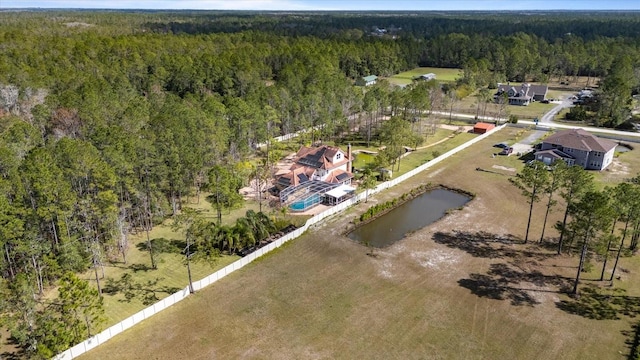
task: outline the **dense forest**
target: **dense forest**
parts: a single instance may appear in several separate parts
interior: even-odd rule
[[[628,119],[631,94],[638,91],[640,62],[640,13],[390,13],[346,14],[320,13],[49,11],[0,12],[0,236],[0,265],[3,318],[20,345],[33,355],[49,356],[87,335],[70,333],[64,340],[49,338],[56,327],[65,328],[65,301],[47,314],[35,311],[47,287],[60,283],[62,297],[90,302],[100,294],[76,296],[90,292],[71,274],[97,268],[116,256],[126,259],[129,234],[146,229],[179,212],[183,197],[202,191],[218,195],[212,200],[218,208],[230,205],[237,190],[251,176],[257,176],[256,145],[276,136],[314,126],[312,138],[336,141],[351,128],[352,115],[364,112],[373,123],[388,109],[403,109],[405,115],[443,106],[451,86],[465,87],[468,93],[506,81],[546,81],[556,77],[588,76],[605,78],[604,86],[617,96],[602,97],[601,123],[615,126]],[[383,82],[366,92],[353,85],[356,78],[372,74],[387,76],[418,66],[463,68],[465,76],[445,88],[425,84],[394,89]],[[267,153],[266,165],[274,159]]]

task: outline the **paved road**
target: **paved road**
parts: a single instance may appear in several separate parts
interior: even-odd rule
[[[580,128],[590,132],[594,132],[603,134],[607,134],[619,136],[630,137],[635,137],[640,138],[640,133],[634,132],[622,131],[604,128],[584,126],[569,125],[553,123],[540,124],[540,122],[537,126],[538,129],[552,129],[556,128],[563,129],[576,129]],[[537,125],[532,121],[521,120],[517,123],[521,124],[532,125]]]

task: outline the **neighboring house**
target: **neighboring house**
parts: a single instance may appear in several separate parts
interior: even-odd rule
[[[370,75],[361,78],[356,81],[356,85],[361,86],[368,86],[376,84],[377,80],[378,77],[375,75]]]
[[[578,165],[589,170],[604,170],[612,161],[615,149],[617,144],[610,140],[599,138],[582,129],[572,129],[558,132],[543,140],[540,151],[536,152],[535,159],[543,162],[548,165],[558,159],[562,159],[569,165]]]
[[[301,147],[295,156],[294,163],[286,173],[278,175],[276,181],[276,186],[280,191],[290,186],[297,186],[309,181],[321,181],[334,184],[350,184],[353,177],[351,170],[352,159],[349,146],[349,153],[342,152],[341,148],[324,145],[317,147]]]
[[[495,127],[495,125],[490,123],[479,122],[474,125],[473,132],[477,134],[483,134],[489,131]]]
[[[426,73],[428,74],[423,74],[414,78],[413,79],[413,80],[420,81],[428,81],[436,79],[436,75],[433,73]]]
[[[429,74],[424,74],[420,75],[420,80],[428,81],[431,80],[435,80],[436,76],[436,74],[432,73],[427,73]]]
[[[509,84],[500,84],[499,82],[497,91],[494,95],[494,102],[499,103],[506,93],[508,104],[525,106],[531,104],[529,102],[545,100],[548,89],[548,85],[533,85],[528,83],[524,83],[519,86]]]

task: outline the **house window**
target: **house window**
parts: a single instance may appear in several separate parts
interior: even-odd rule
[[[337,153],[336,158],[337,159],[341,159],[341,153]]]

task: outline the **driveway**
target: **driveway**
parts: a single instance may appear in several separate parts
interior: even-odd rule
[[[562,110],[566,108],[571,107],[573,106],[572,101],[571,99],[567,98],[568,99],[563,99],[553,108],[542,116],[539,120],[540,123],[552,123],[555,116],[556,115]]]

